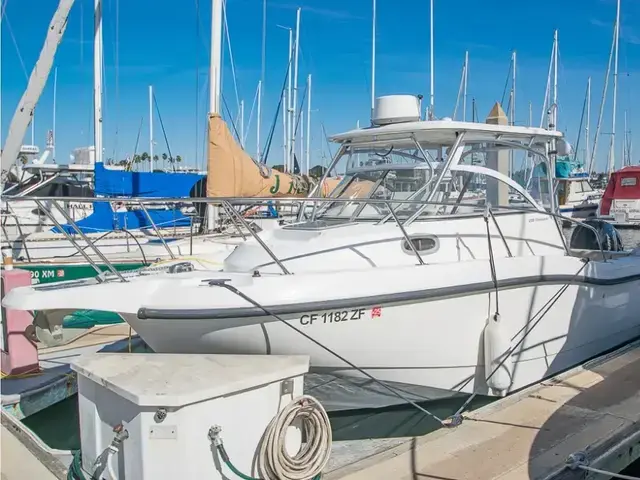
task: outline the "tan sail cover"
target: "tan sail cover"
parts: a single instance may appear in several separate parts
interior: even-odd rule
[[[236,142],[223,119],[218,115],[212,113],[209,117],[208,131],[209,145],[208,151],[207,182],[207,197],[307,197],[316,183],[306,176],[285,174],[271,169],[265,165],[258,165]],[[315,195],[326,197],[340,182],[340,178],[327,178],[320,189]]]

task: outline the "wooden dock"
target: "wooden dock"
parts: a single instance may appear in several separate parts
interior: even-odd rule
[[[439,430],[423,437],[400,440],[400,444],[382,451],[374,444],[373,451],[366,455],[364,447],[353,441],[353,448],[359,448],[359,459],[351,463],[339,462],[324,479],[363,480],[388,479],[488,480],[493,479],[510,480],[533,479],[538,480],[608,478],[588,471],[579,466],[577,460],[585,460],[580,464],[612,472],[619,472],[640,457],[640,341],[541,383],[495,402],[466,415],[462,424],[455,428]],[[349,450],[348,445],[343,445],[341,450]]]
[[[39,343],[38,352],[40,363],[40,371],[13,377],[9,376],[2,379],[2,409],[14,417],[20,420],[46,408],[73,395],[77,392],[76,378],[69,366],[70,359],[83,354],[101,351],[127,351],[130,343],[132,347],[136,346],[141,343],[138,337],[132,332],[127,324],[95,326],[89,329],[70,329],[65,335],[69,334],[66,342],[62,345],[49,348]]]

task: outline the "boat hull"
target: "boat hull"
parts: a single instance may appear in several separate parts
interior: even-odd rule
[[[125,319],[154,351],[164,353],[293,354],[310,355],[312,372],[331,376],[347,382],[373,383],[363,371],[384,383],[403,386],[402,391],[411,391],[413,400],[431,400],[448,396],[473,393],[492,395],[487,383],[483,345],[483,333],[487,320],[496,310],[495,293],[489,284],[465,290],[459,285],[449,288],[425,291],[423,295],[400,292],[396,301],[374,301],[355,298],[313,303],[312,307],[291,305],[267,307],[268,311],[277,315],[256,314],[260,309],[236,309],[241,315],[229,316],[230,309],[204,310],[160,310],[142,309],[136,314],[126,314]],[[562,281],[554,281],[553,275],[504,279],[498,293],[499,311],[512,342],[513,382],[508,392],[528,386],[640,336],[640,300],[637,295],[640,288],[640,268],[633,268],[615,278],[593,276],[573,282],[567,274]],[[349,399],[353,408],[393,405],[404,401],[382,387],[375,396],[361,395]],[[224,289],[220,285],[203,288]],[[252,290],[238,286],[239,291]],[[336,355],[342,356],[350,365]]]
[[[64,281],[77,280],[95,277],[97,274],[94,268],[89,263],[63,263],[53,262],[51,263],[17,263],[14,268],[19,268],[31,272],[32,285],[39,284],[47,284]],[[120,263],[116,262],[111,265],[118,271],[127,271],[139,269],[148,265],[142,262],[126,262]],[[110,271],[105,264],[97,263],[101,271],[105,272]]]

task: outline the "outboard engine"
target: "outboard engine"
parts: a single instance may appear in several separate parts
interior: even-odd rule
[[[599,250],[598,238],[604,251],[620,252],[624,250],[623,243],[619,233],[613,225],[602,220],[596,219],[587,219],[575,228],[571,235],[570,244],[570,249],[589,250]],[[582,225],[588,225],[596,229],[597,233],[588,228]]]

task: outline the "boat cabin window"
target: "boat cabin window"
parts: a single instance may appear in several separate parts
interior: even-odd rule
[[[411,243],[415,249],[419,254],[428,254],[435,253],[439,247],[439,243],[437,237],[432,235],[423,235],[419,236],[414,236],[410,237]],[[406,253],[413,255],[415,255],[414,251],[409,244],[406,239],[402,239],[402,250]]]
[[[51,175],[35,175],[22,182],[11,191],[11,194],[18,196],[24,193],[29,196],[48,197],[81,197],[90,198],[95,196],[91,181],[77,179],[76,174],[71,175],[61,175],[51,181]]]
[[[582,191],[584,193],[589,193],[594,191],[590,184],[587,180],[584,180],[580,182]]]
[[[621,180],[621,186],[623,187],[627,187],[636,186],[637,182],[637,178],[635,177],[622,177]]]
[[[30,196],[51,197],[93,197],[94,193],[92,187],[87,183],[72,182],[68,179],[57,179],[49,183],[42,185],[29,194]]]

